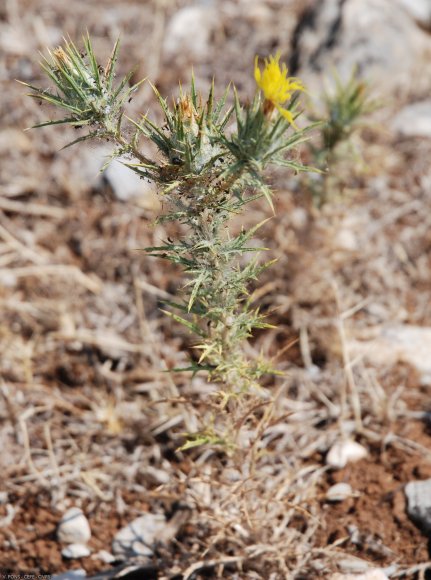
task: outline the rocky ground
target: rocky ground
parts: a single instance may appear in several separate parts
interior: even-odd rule
[[[428,578],[431,570],[429,543],[431,527],[431,298],[431,8],[427,0],[312,0],[114,1],[7,0],[0,8],[0,378],[0,543],[0,573],[52,574],[57,578],[131,578],[343,579]],[[153,190],[114,164],[102,178],[98,171],[108,150],[104,143],[60,151],[77,132],[55,128],[24,132],[25,128],[53,114],[28,97],[15,79],[44,85],[37,51],[56,46],[66,34],[77,42],[87,28],[102,62],[119,34],[122,39],[121,72],[136,66],[135,78],[148,76],[164,95],[175,95],[178,80],[186,84],[193,66],[199,88],[206,89],[214,75],[219,92],[233,79],[243,99],[253,94],[253,57],[280,50],[292,73],[306,80],[311,102],[303,106],[318,111],[334,68],[345,78],[355,66],[379,104],[328,169],[331,189],[328,202],[318,210],[310,201],[312,181],[279,172],[271,177],[275,190],[276,214],[260,233],[277,262],[259,283],[258,299],[276,327],[259,333],[250,344],[250,352],[275,356],[283,376],[266,384],[276,403],[252,412],[244,427],[244,449],[232,457],[211,449],[177,452],[185,433],[199,426],[211,388],[203,378],[163,370],[184,365],[190,337],[159,311],[180,285],[179,272],[137,250],[160,241],[169,232],[153,222],[163,207]],[[130,104],[130,114],[154,109],[154,98],[145,84]],[[268,207],[258,202],[244,219],[253,224],[268,216]]]

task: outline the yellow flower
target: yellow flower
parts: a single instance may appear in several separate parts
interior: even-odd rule
[[[274,56],[269,56],[269,59],[265,59],[265,65],[263,71],[260,70],[258,57],[256,56],[255,63],[254,74],[257,85],[263,92],[265,98],[264,105],[264,111],[270,113],[275,107],[294,127],[295,125],[292,112],[282,107],[285,102],[290,100],[294,91],[305,91],[305,88],[300,80],[294,77],[287,77],[288,70],[284,62],[280,67],[280,54],[279,52]]]

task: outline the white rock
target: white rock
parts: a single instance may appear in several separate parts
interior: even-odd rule
[[[11,288],[17,285],[18,281],[18,277],[14,274],[13,269],[7,270],[6,268],[4,271],[0,273],[0,284],[8,288]]]
[[[363,574],[335,574],[331,576],[331,580],[388,580],[388,576],[381,570],[377,569],[373,569],[368,571]]]
[[[375,338],[365,341],[351,340],[348,344],[349,351],[352,358],[362,357],[372,364],[389,366],[401,362],[409,364],[418,371],[422,384],[427,385],[431,384],[431,328],[397,324],[375,329]]]
[[[340,502],[352,496],[353,492],[352,487],[347,483],[342,482],[332,486],[327,490],[326,495],[326,499],[330,502]]]
[[[141,556],[151,556],[153,553],[153,547],[158,540],[166,526],[166,520],[163,514],[145,514],[132,522],[118,532],[115,537],[112,544],[112,551],[117,556],[129,557],[138,555]]]
[[[81,569],[76,569],[78,570],[73,570],[57,575],[53,576],[51,580],[79,580],[85,578],[86,578],[86,574],[85,570]]]
[[[344,467],[350,462],[355,462],[367,457],[368,453],[365,447],[352,440],[346,440],[337,442],[332,446],[327,455],[326,460],[327,465],[337,469],[340,469]]]
[[[61,156],[57,156],[52,165],[52,174],[61,187],[77,196],[92,189],[98,190],[103,185],[103,178],[100,171],[112,152],[112,149],[103,144],[90,147],[86,146],[74,148],[66,149],[65,154]]]
[[[422,137],[431,138],[431,100],[425,100],[427,101],[418,102],[404,107],[396,116],[392,124],[393,129],[400,135],[404,137]]]
[[[150,208],[155,206],[156,202],[156,190],[155,185],[141,178],[125,165],[118,161],[114,160],[105,171],[104,176],[111,187],[116,198],[122,201],[126,201],[130,199],[140,198],[144,201],[148,201],[148,205]]]
[[[293,227],[297,229],[302,229],[307,226],[309,219],[309,213],[305,209],[300,207],[295,207],[290,213],[290,219]]]
[[[207,58],[209,54],[211,35],[215,25],[218,21],[217,16],[214,11],[210,6],[200,5],[187,6],[177,11],[173,16],[168,24],[164,39],[163,54],[166,60],[182,58],[185,60],[189,60],[201,62]]]
[[[103,144],[95,146],[72,149],[65,152],[66,157],[59,157],[53,164],[53,176],[66,191],[72,191],[74,196],[80,195],[92,189],[97,190],[102,188],[105,181],[112,189],[114,196],[121,201],[126,201],[130,199],[142,201],[144,206],[157,207],[156,187],[140,177],[118,160],[113,160],[102,174],[101,170],[109,160],[112,153],[112,147]],[[148,155],[150,152],[144,151]]]
[[[426,533],[431,535],[431,479],[418,481],[412,481],[407,484],[404,489],[407,500],[407,512],[412,521]]]
[[[64,558],[71,559],[76,559],[83,558],[89,556],[91,552],[89,548],[85,545],[80,543],[74,543],[67,546],[62,549],[61,553]]]
[[[342,573],[347,574],[358,574],[366,572],[369,570],[370,566],[368,562],[362,559],[353,557],[354,558],[346,558],[342,559],[337,562],[337,566]]]
[[[60,542],[70,544],[84,544],[88,542],[91,536],[91,531],[89,523],[87,519],[80,508],[72,507],[64,514],[59,524],[57,531],[57,537]]]
[[[406,10],[417,23],[423,27],[429,29],[431,26],[431,4],[430,0],[397,0],[399,4],[403,6]]]
[[[0,518],[0,528],[10,526],[13,521],[16,514],[16,509],[13,505],[8,503],[5,507],[6,507],[6,514],[5,516]]]
[[[353,230],[349,229],[340,229],[337,233],[334,240],[335,245],[338,249],[351,252],[352,251],[356,251],[359,249],[359,245],[357,236]]]
[[[92,559],[97,560],[99,560],[107,564],[109,564],[113,563],[116,559],[111,553],[106,550],[100,550],[99,552],[95,553],[92,557]]]
[[[349,78],[356,67],[360,75],[367,79],[373,88],[377,87],[388,92],[396,88],[408,87],[419,78],[421,69],[426,70],[428,59],[427,53],[431,44],[431,40],[425,32],[419,28],[412,18],[406,16],[405,7],[392,0],[350,0],[344,3],[337,0],[323,0],[313,3],[312,14],[305,23],[298,37],[299,72],[294,69],[293,73],[301,77],[312,91],[321,92],[322,75],[327,78],[331,70],[336,69],[343,80]]]

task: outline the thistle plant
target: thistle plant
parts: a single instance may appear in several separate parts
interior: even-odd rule
[[[327,200],[334,185],[332,177],[337,178],[337,172],[328,172],[328,168],[332,167],[340,158],[340,147],[344,144],[350,145],[353,133],[360,127],[364,117],[375,109],[377,105],[369,96],[366,83],[357,77],[356,71],[353,71],[349,79],[344,83],[337,74],[334,74],[334,90],[325,94],[323,99],[324,111],[321,119],[320,134],[320,141],[310,145],[314,165],[322,171],[322,177],[313,184],[312,191],[315,202],[319,206],[323,205]]]
[[[32,97],[43,100],[67,112],[64,118],[35,125],[39,127],[60,124],[86,128],[88,132],[68,145],[91,139],[109,140],[113,147],[111,159],[118,158],[136,174],[157,184],[166,211],[158,220],[180,222],[183,234],[173,241],[170,237],[158,246],[146,248],[149,255],[165,259],[183,267],[186,279],[175,301],[166,303],[165,312],[173,319],[188,328],[196,338],[193,347],[198,354],[183,371],[206,372],[209,380],[219,385],[221,407],[256,390],[263,375],[274,371],[270,362],[262,359],[252,360],[244,354],[244,343],[252,334],[254,329],[268,327],[265,318],[253,304],[249,294],[250,285],[271,262],[260,262],[259,255],[264,248],[255,247],[251,241],[262,223],[234,234],[230,226],[231,219],[244,211],[249,203],[263,197],[272,209],[272,193],[264,177],[265,170],[272,165],[287,167],[296,172],[308,169],[297,161],[297,148],[305,140],[312,126],[299,130],[295,124],[297,96],[305,88],[298,79],[288,77],[285,65],[280,65],[280,55],[272,56],[261,65],[256,57],[254,73],[258,88],[250,102],[243,105],[234,89],[227,88],[219,100],[215,98],[214,82],[205,98],[198,90],[193,75],[188,92],[181,91],[172,106],[151,86],[163,114],[161,126],[145,115],[133,120],[125,115],[125,106],[140,83],[129,87],[130,74],[118,81],[115,73],[119,46],[117,41],[106,66],[99,66],[87,35],[82,52],[70,41],[51,52],[42,65],[54,85],[54,89],[43,89],[29,85]],[[160,153],[151,159],[141,151],[146,141],[153,143]]]

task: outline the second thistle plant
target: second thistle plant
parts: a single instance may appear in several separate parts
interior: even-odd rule
[[[299,130],[295,123],[297,94],[305,89],[298,79],[288,77],[285,65],[280,65],[280,54],[265,60],[262,71],[257,58],[255,65],[256,93],[249,104],[242,105],[234,90],[232,105],[228,107],[229,87],[218,101],[214,98],[214,84],[205,98],[197,91],[193,77],[189,92],[181,91],[173,107],[153,88],[164,117],[163,125],[159,125],[146,116],[133,120],[125,117],[124,108],[136,86],[128,87],[129,75],[115,85],[115,68],[118,52],[116,44],[106,66],[101,67],[96,60],[89,37],[85,37],[83,54],[70,42],[52,52],[42,66],[54,84],[55,90],[44,90],[30,85],[31,96],[46,101],[67,112],[67,117],[37,125],[42,126],[62,123],[88,127],[88,133],[72,143],[90,139],[107,139],[113,143],[112,158],[120,158],[135,173],[156,183],[168,211],[158,219],[181,222],[188,233],[175,240],[168,239],[159,246],[147,248],[148,253],[181,265],[188,279],[176,301],[167,303],[167,314],[190,330],[198,338],[194,346],[200,353],[187,368],[193,372],[206,371],[210,380],[219,384],[223,402],[257,387],[263,374],[272,372],[270,362],[262,360],[251,360],[245,356],[243,345],[255,329],[267,326],[264,318],[252,303],[248,293],[249,286],[271,262],[259,263],[259,250],[250,242],[262,223],[233,235],[229,226],[232,217],[242,212],[251,201],[264,196],[272,208],[271,191],[265,180],[264,171],[270,164],[288,167],[297,172],[305,169],[290,152],[295,152],[312,126]],[[156,145],[161,154],[154,160],[142,153],[146,139]],[[254,254],[246,263],[243,254]]]

